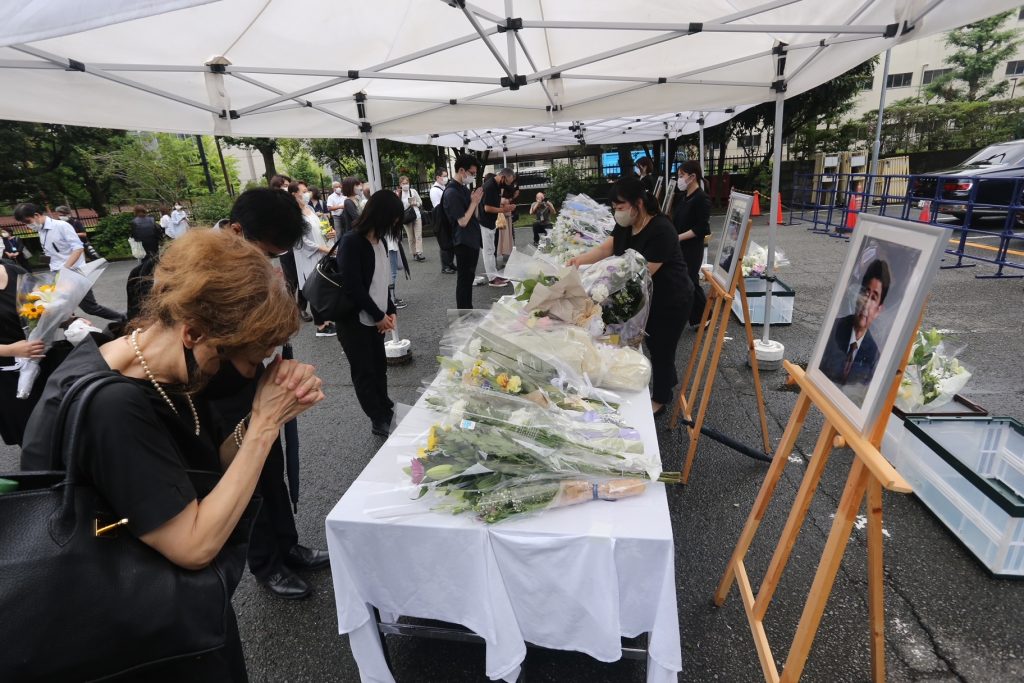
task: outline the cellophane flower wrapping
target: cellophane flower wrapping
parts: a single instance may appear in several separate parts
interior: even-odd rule
[[[768,250],[755,242],[751,241],[745,254],[741,264],[741,269],[743,277],[760,277],[765,274],[767,267]],[[775,252],[775,256],[774,267],[784,267],[791,264],[782,250],[776,247]]]
[[[18,276],[16,301],[20,319],[27,341],[43,341],[47,350],[52,343],[53,335],[62,322],[73,315],[75,309],[91,288],[94,281],[76,270],[63,268],[59,271],[46,273],[27,273]],[[23,400],[29,397],[40,369],[39,362],[33,359],[18,358],[16,364],[19,374],[16,397]]]
[[[582,193],[578,195],[568,195],[562,205],[555,223],[537,250],[541,258],[555,265],[562,266],[570,259],[585,252],[604,241],[612,232],[615,226],[610,207],[600,203]]]
[[[934,329],[925,332],[919,331],[903,376],[895,404],[905,413],[928,412],[948,404],[966,385],[972,375],[958,360],[955,352],[949,351],[944,343],[942,334]]]
[[[583,285],[594,301],[602,305],[602,318],[605,325],[605,336],[615,344],[637,344],[643,337],[649,312],[653,286],[646,259],[635,250],[627,249],[622,256],[613,256],[597,262],[580,271]]]

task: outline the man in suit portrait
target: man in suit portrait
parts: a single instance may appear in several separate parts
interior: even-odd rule
[[[879,354],[879,349],[870,332],[870,327],[879,314],[884,310],[884,304],[891,282],[890,268],[885,260],[875,259],[869,264],[864,273],[854,312],[849,315],[836,318],[819,366],[820,370],[853,400],[862,400],[873,377]]]

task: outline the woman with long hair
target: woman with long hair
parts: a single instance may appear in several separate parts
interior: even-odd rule
[[[338,337],[349,363],[352,381],[361,408],[371,421],[371,432],[386,437],[393,417],[394,402],[389,398],[387,384],[387,367],[383,336],[396,326],[396,308],[390,283],[391,273],[387,242],[391,240],[397,242],[401,237],[404,208],[401,200],[392,191],[380,190],[372,195],[355,223],[342,239],[338,252],[338,263],[346,294],[354,301],[356,311],[336,322]]]
[[[694,298],[688,322],[692,325],[699,325],[706,303],[706,298],[700,282],[700,270],[702,266],[705,238],[710,235],[710,200],[703,188],[704,179],[700,165],[696,160],[686,160],[677,169],[677,190],[672,211],[672,219],[694,291]]]
[[[690,311],[693,297],[693,289],[672,223],[660,212],[653,196],[634,177],[616,181],[609,189],[616,224],[611,237],[587,252],[570,260],[568,265],[591,264],[613,255],[621,255],[628,249],[633,249],[645,257],[654,284],[649,315],[646,327],[646,344],[651,358],[653,386],[651,393],[652,410],[656,416],[663,413],[666,405],[672,401],[674,387],[678,381],[675,360],[678,343]]]

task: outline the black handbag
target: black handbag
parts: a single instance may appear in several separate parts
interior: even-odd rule
[[[90,681],[217,650],[225,645],[231,618],[231,597],[244,569],[249,532],[260,501],[253,499],[220,553],[210,565],[197,571],[182,569],[129,533],[111,512],[96,490],[83,480],[82,431],[87,428],[84,409],[98,390],[110,383],[127,380],[114,372],[102,371],[79,378],[63,397],[54,429],[51,455],[58,463],[62,452],[66,457],[65,471],[25,472],[0,475],[18,483],[18,489],[0,497],[0,678],[12,681]],[[188,474],[201,500],[219,481],[220,473],[192,471]]]
[[[346,291],[336,258],[336,252],[340,245],[340,238],[332,247],[330,251],[322,257],[303,285],[302,292],[312,309],[321,320],[338,321],[357,313],[357,306]]]
[[[408,225],[416,222],[417,216],[416,207],[410,205],[409,207],[405,209],[403,216],[403,224]]]

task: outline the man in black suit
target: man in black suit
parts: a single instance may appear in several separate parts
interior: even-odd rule
[[[863,276],[855,310],[853,314],[836,319],[819,365],[820,370],[850,397],[855,400],[862,399],[873,376],[878,359],[879,350],[868,329],[884,308],[884,304],[891,282],[890,268],[884,260],[876,259],[869,264]]]

